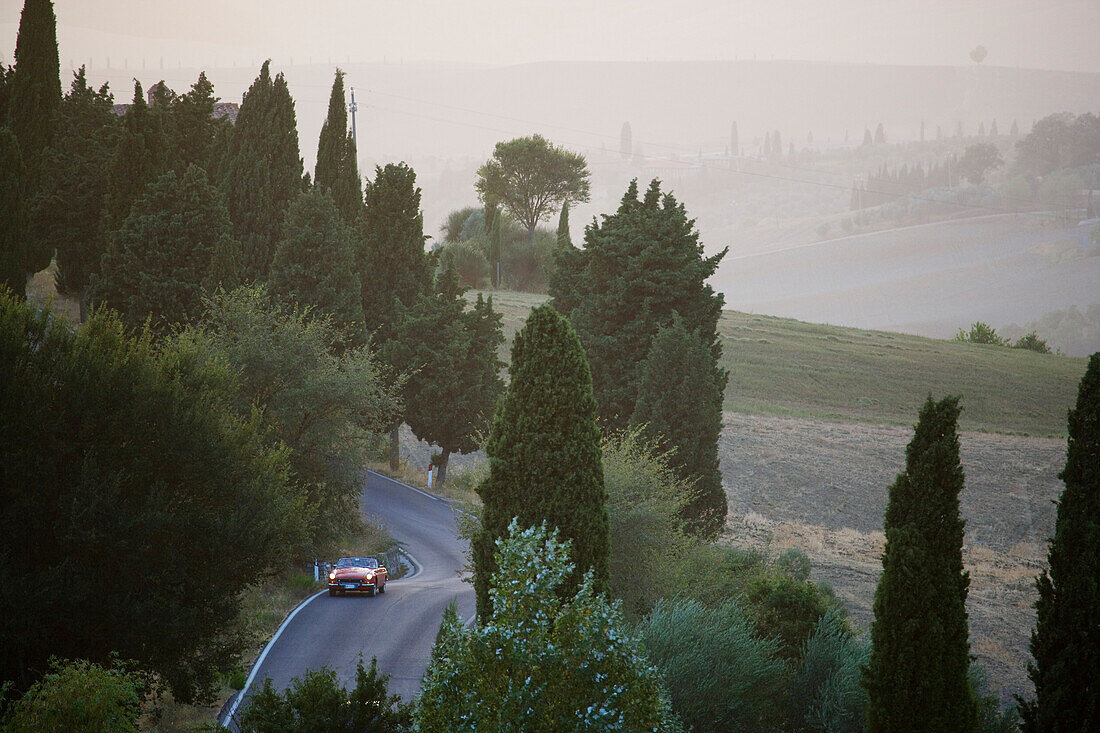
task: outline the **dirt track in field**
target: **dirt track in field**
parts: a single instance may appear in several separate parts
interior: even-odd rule
[[[815,579],[828,582],[847,605],[858,627],[870,629],[874,589],[881,571],[882,523],[888,488],[904,465],[905,447],[912,435],[911,428],[725,413],[719,451],[730,510],[724,541],[741,546],[803,549],[813,562]],[[1055,505],[1063,486],[1057,476],[1064,463],[1065,440],[968,433],[959,436],[967,485],[959,499],[966,524],[964,562],[972,577],[968,602],[972,652],[985,667],[1003,704],[1014,694],[1030,695],[1027,645],[1034,622],[1034,578],[1045,564],[1047,539],[1053,532]]]

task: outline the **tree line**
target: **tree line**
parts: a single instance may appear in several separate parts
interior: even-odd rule
[[[363,186],[347,129],[342,72],[337,70],[313,176],[303,172],[294,107],[285,79],[265,62],[243,98],[235,123],[211,115],[217,99],[204,73],[184,95],[159,82],[146,93],[138,82],[123,116],[113,115],[111,90],[90,88],[83,68],[75,73],[68,93],[61,96],[54,12],[48,0],[27,0],[21,20],[15,67],[0,70],[0,209],[4,214],[0,308],[3,314],[3,614],[20,622],[5,629],[0,676],[23,690],[48,671],[52,655],[105,663],[112,652],[134,660],[184,701],[208,696],[219,674],[235,664],[247,640],[236,625],[241,590],[303,559],[326,555],[361,526],[360,472],[381,436],[404,422],[448,453],[474,450],[502,386],[497,355],[502,325],[488,298],[468,306],[455,277],[426,252],[415,171],[402,163],[379,166]],[[81,324],[69,324],[24,302],[25,279],[54,261],[58,291],[81,300]]]

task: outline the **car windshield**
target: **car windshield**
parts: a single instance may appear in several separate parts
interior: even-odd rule
[[[349,558],[340,558],[337,562],[335,568],[342,568],[359,567],[370,568],[378,568],[379,564],[378,559],[371,557],[351,557]]]

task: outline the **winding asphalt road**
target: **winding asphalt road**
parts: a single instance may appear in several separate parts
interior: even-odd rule
[[[459,577],[465,562],[465,543],[457,537],[455,511],[450,504],[386,477],[368,471],[362,502],[364,514],[383,523],[393,538],[400,543],[417,566],[409,577],[388,582],[384,594],[373,597],[354,595],[329,597],[325,590],[304,602],[281,628],[253,667],[244,695],[262,685],[264,678],[270,678],[277,689],[285,689],[293,678],[325,665],[335,670],[345,688],[352,688],[360,652],[368,665],[371,657],[377,657],[380,670],[391,675],[389,690],[409,702],[419,688],[444,609],[454,600],[463,619],[473,618],[475,607],[473,588]],[[220,720],[235,730],[234,719],[241,707],[234,699],[224,710]]]

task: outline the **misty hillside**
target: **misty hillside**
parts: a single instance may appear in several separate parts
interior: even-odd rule
[[[1025,132],[1033,121],[1055,111],[1094,111],[1100,96],[1100,74],[991,67],[933,67],[770,61],[708,62],[548,62],[495,67],[480,67],[425,63],[343,64],[348,84],[357,88],[360,161],[396,158],[485,156],[498,139],[538,131],[569,145],[617,150],[622,122],[631,121],[634,139],[650,156],[670,152],[725,151],[731,121],[738,121],[742,149],[772,129],[801,147],[811,131],[817,146],[842,144],[847,130],[852,145],[859,143],[864,129],[883,123],[888,140],[917,139],[922,119],[931,138],[939,125],[950,136],[961,121],[967,134],[997,118],[1003,132],[1016,120]],[[272,67],[285,73],[296,101],[303,156],[311,164],[335,66],[339,63],[289,66],[276,59]],[[89,73],[93,80],[109,79],[118,96],[128,96],[134,75],[147,84],[164,77],[176,90],[184,90],[198,74],[196,69],[135,70],[93,68]],[[220,97],[236,102],[257,72],[257,68],[206,69]]]

